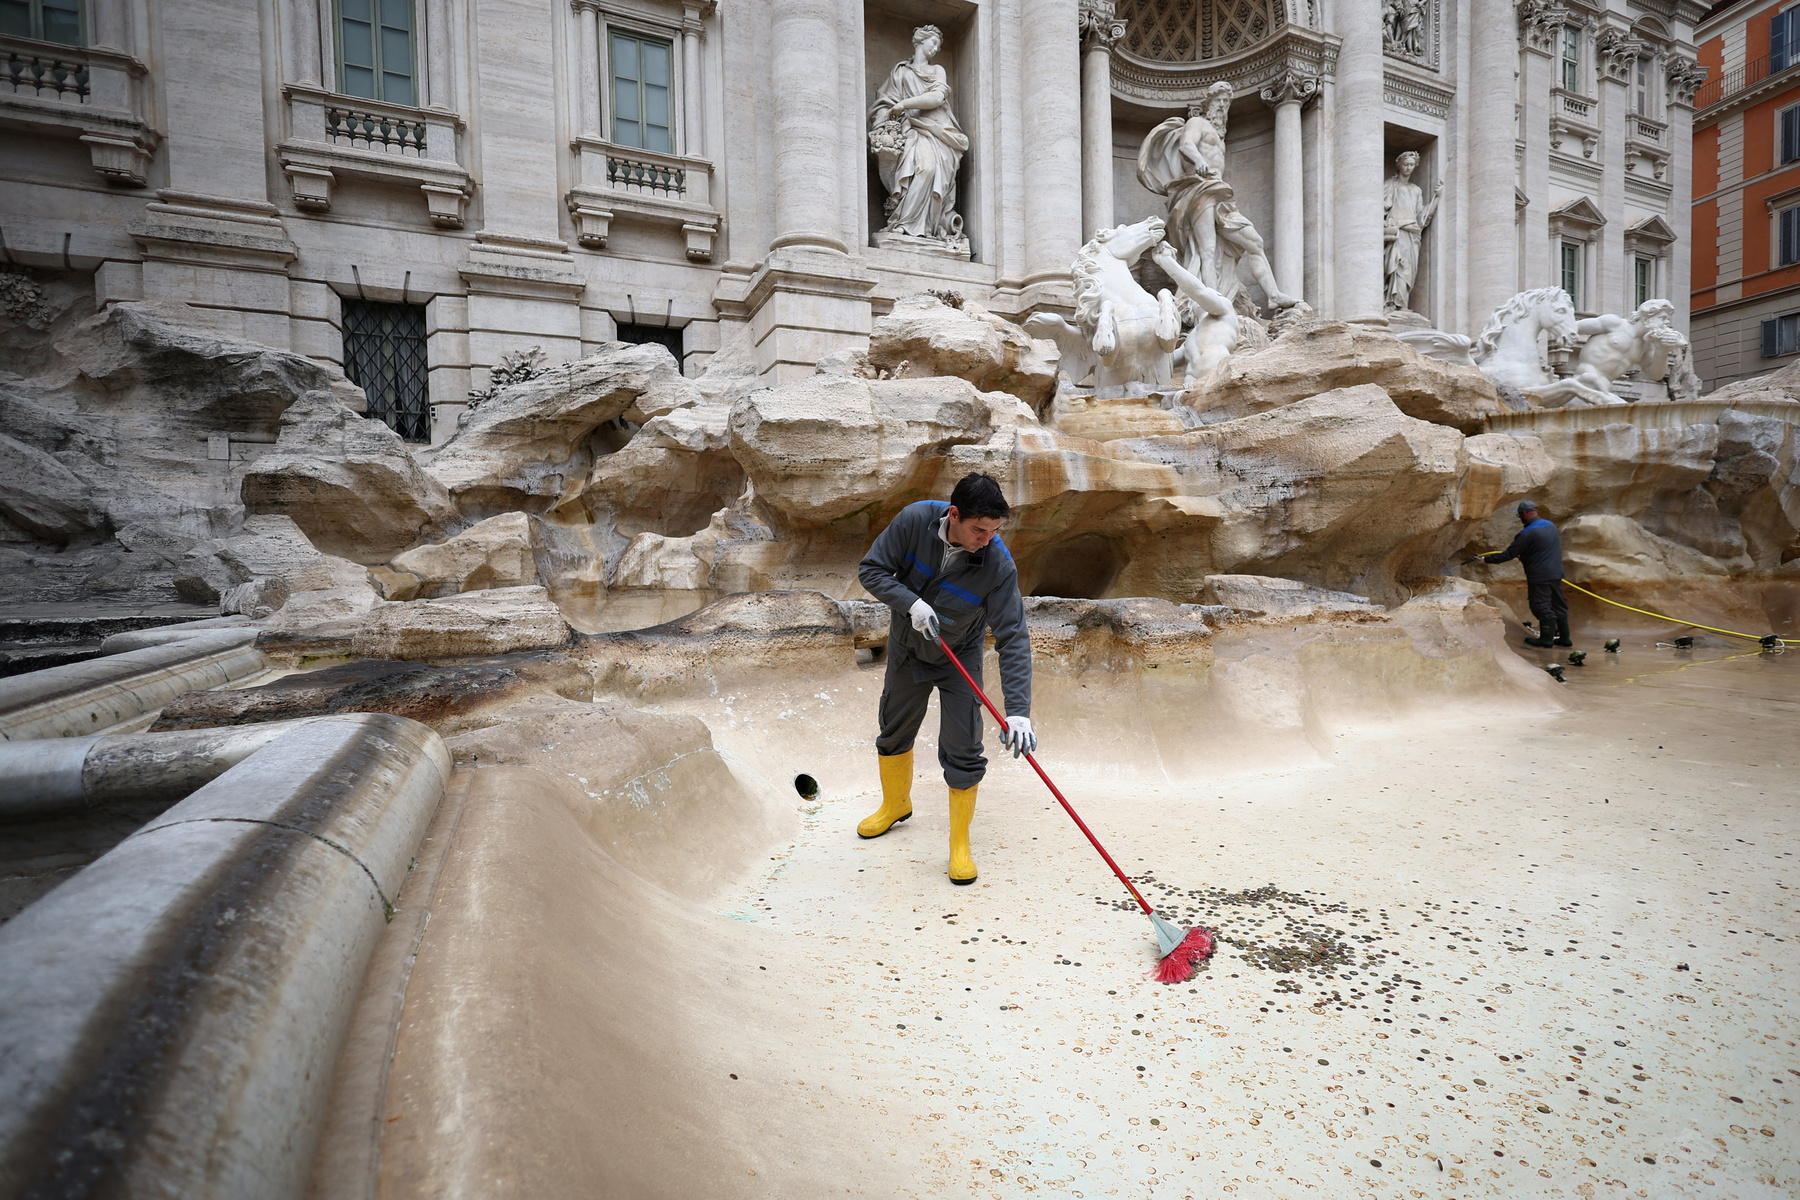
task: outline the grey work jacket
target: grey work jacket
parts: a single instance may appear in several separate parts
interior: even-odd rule
[[[994,631],[1007,715],[1030,717],[1031,651],[1015,563],[997,535],[984,550],[960,554],[946,573],[940,574],[946,548],[935,527],[950,506],[943,501],[923,501],[908,505],[878,537],[858,568],[862,587],[892,610],[889,637],[890,654],[898,649],[927,665],[948,666],[938,646],[913,628],[908,610],[921,597],[940,615],[945,640],[967,668],[978,669],[987,627]]]

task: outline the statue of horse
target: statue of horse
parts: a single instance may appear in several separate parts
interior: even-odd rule
[[[1575,306],[1567,293],[1559,287],[1548,287],[1517,293],[1500,307],[1477,340],[1473,354],[1479,368],[1496,386],[1507,386],[1519,390],[1550,387],[1558,383],[1547,367],[1540,349],[1540,335],[1547,334],[1554,341],[1568,341],[1576,336]]]
[[[1078,254],[1072,269],[1076,301],[1073,323],[1053,314],[1034,314],[1024,325],[1033,336],[1054,339],[1062,352],[1062,365],[1072,382],[1080,383],[1092,373],[1096,389],[1121,388],[1137,383],[1156,390],[1171,386],[1174,352],[1183,342],[1182,319],[1176,298],[1165,288],[1153,296],[1131,275],[1131,267],[1147,251],[1205,319],[1230,303],[1184,268],[1164,239],[1165,221],[1155,215],[1133,224],[1098,231]]]

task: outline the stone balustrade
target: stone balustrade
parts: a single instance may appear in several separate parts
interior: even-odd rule
[[[311,212],[329,211],[336,179],[342,176],[420,188],[432,222],[440,228],[462,228],[471,185],[459,142],[464,123],[457,114],[440,108],[418,108],[335,94],[303,84],[285,88],[287,107],[286,138],[277,149],[297,207]]]
[[[144,187],[152,153],[160,138],[148,123],[148,71],[144,64],[129,55],[94,47],[74,47],[0,35],[0,125],[42,135],[76,137],[89,148],[94,170],[111,185]]]
[[[620,146],[596,138],[580,137],[575,140],[578,183],[566,197],[581,245],[598,250],[606,247],[613,221],[622,217],[679,228],[685,236],[687,257],[692,261],[711,261],[721,216],[711,203],[712,163],[705,159]]]

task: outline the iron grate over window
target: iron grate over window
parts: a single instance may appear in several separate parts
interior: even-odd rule
[[[674,357],[678,370],[684,363],[683,328],[624,323],[617,323],[616,337],[618,341],[634,344],[655,344],[664,346]]]
[[[428,395],[428,373],[424,306],[344,299],[343,304],[345,371],[350,380],[364,389],[368,397],[367,417],[384,421],[407,441],[429,443],[431,434]]]

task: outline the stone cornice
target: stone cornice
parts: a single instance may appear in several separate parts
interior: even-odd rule
[[[1237,96],[1249,96],[1276,82],[1285,72],[1297,71],[1323,78],[1334,78],[1340,42],[1335,36],[1292,25],[1237,56],[1190,62],[1150,62],[1117,47],[1110,58],[1113,95],[1161,108],[1178,109],[1203,100],[1208,87],[1219,81],[1231,83]]]
[[[1455,98],[1454,90],[1418,78],[1406,73],[1390,69],[1384,73],[1384,99],[1387,103],[1440,120],[1447,119]]]

